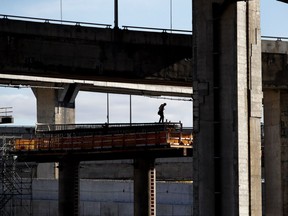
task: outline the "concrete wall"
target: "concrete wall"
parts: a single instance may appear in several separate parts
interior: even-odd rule
[[[105,161],[93,161],[81,162],[80,167],[80,178],[87,179],[112,179],[116,180],[125,179],[133,179],[133,160],[107,160]],[[155,164],[157,175],[157,180],[172,180],[176,181],[183,180],[192,180],[193,172],[192,168],[193,166],[192,160],[193,161],[192,157],[185,157],[181,158],[160,158],[156,159]]]
[[[81,180],[80,185],[80,216],[133,216],[133,181],[127,180],[128,181],[102,180]],[[192,216],[192,183],[157,182],[157,193],[156,197],[157,201],[157,216]],[[58,183],[56,180],[38,179],[33,180],[33,216],[58,216]]]

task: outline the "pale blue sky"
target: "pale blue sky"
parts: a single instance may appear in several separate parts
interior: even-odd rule
[[[114,0],[62,0],[62,14],[61,11],[61,0],[0,0],[0,14],[36,17],[55,19],[60,19],[67,20],[113,24],[114,22]],[[151,1],[143,0],[119,0],[119,26],[125,25],[167,28],[171,26],[175,29],[180,29],[191,30],[192,26],[192,17],[191,0],[155,0]],[[154,99],[144,97],[132,96],[132,122],[153,122],[158,121],[158,117],[156,113],[159,105],[164,102],[168,103],[166,110],[166,119],[173,121],[182,121],[186,127],[192,126],[192,102],[175,101]],[[36,122],[36,112],[35,97],[30,89],[0,88],[0,107],[8,106],[12,106],[16,125],[34,125]],[[288,18],[288,5],[274,0],[261,0],[261,34],[267,36],[288,37],[288,27],[284,24]],[[76,120],[78,123],[87,122],[106,122],[106,94],[94,93],[80,92],[76,100]],[[129,96],[125,95],[110,95],[110,122],[129,122]],[[172,8],[169,7],[172,1]]]
[[[114,24],[114,0],[36,0],[0,0],[1,6],[0,13],[23,16],[41,17],[46,18],[60,19],[62,15],[63,20],[73,20],[90,22]],[[126,25],[146,26],[153,27],[170,28],[170,14],[172,14],[172,26],[182,29],[191,29],[192,15],[191,0],[159,0],[154,1],[140,0],[118,0],[119,10],[119,26]],[[170,1],[172,2],[172,10],[170,10]],[[62,3],[62,14],[61,12],[61,1]]]

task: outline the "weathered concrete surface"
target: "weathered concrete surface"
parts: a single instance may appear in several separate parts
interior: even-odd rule
[[[288,159],[288,153],[287,148],[288,144],[288,135],[287,131],[288,125],[288,119],[287,115],[288,111],[288,95],[287,91],[288,87],[288,60],[287,56],[288,50],[288,42],[278,40],[276,41],[262,41],[262,68],[263,78],[264,100],[264,137],[265,181],[265,185],[266,215],[288,215],[288,186],[287,181],[288,177],[287,173],[288,169],[287,163]]]
[[[110,161],[81,162],[80,167],[80,178],[87,179],[111,179],[109,180],[133,179],[133,160],[112,160]],[[183,158],[159,158],[155,160],[156,175],[157,181],[189,181],[193,180],[193,172],[189,170],[193,167],[193,161],[192,157],[187,157]]]
[[[287,164],[288,158],[288,114],[288,90],[283,90],[272,89],[264,91],[264,147],[265,169],[265,181],[266,215],[270,216],[275,215],[288,215],[288,184],[287,182],[288,176],[287,172],[288,168]]]
[[[288,42],[286,41],[282,41],[278,40],[274,41],[268,40],[262,40],[262,73],[263,89],[287,89],[288,87]]]
[[[265,90],[264,93],[264,149],[265,169],[264,173],[265,179],[265,199],[266,201],[265,212],[267,216],[278,215],[283,215],[282,184],[281,145],[281,126],[280,115],[281,111],[280,100],[280,90]]]
[[[203,215],[225,215],[229,216],[236,215],[262,215],[261,190],[261,149],[260,128],[262,93],[261,78],[261,45],[259,1],[237,1],[195,0],[193,6],[193,46],[194,51],[193,56],[195,60],[193,66],[193,92],[194,106],[193,127],[196,134],[193,145],[194,183],[194,193],[193,212],[194,216]]]
[[[72,86],[66,85],[66,88],[60,90],[58,89],[49,88],[34,88],[33,92],[36,98],[37,108],[37,123],[60,124],[66,124],[71,123],[69,124],[75,123],[75,98],[78,92],[75,86],[71,85]],[[37,177],[42,178],[58,178],[58,173],[57,164],[53,163],[39,163],[37,170]]]
[[[156,180],[155,159],[153,158],[138,158],[134,159],[134,179],[133,183],[134,189],[133,188],[134,194],[134,216],[152,216],[156,215],[156,191],[157,189],[156,184]]]
[[[80,180],[80,216],[101,216],[108,215],[129,216],[133,216],[133,181],[120,181],[98,180]],[[157,182],[157,216],[192,216],[192,200],[193,192],[192,183],[159,182]],[[39,215],[54,216],[58,215],[57,209],[58,201],[58,185],[57,180],[45,179],[35,179],[33,182],[33,215],[37,216]]]

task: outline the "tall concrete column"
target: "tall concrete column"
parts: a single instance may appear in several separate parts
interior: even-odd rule
[[[59,165],[59,199],[58,206],[59,216],[78,216],[80,212],[79,205],[80,190],[79,181],[79,161],[77,161],[67,158],[60,162]]]
[[[155,159],[153,158],[138,158],[134,160],[134,216],[155,216],[156,214],[156,178],[155,163]]]
[[[54,124],[63,124],[68,123],[72,124],[75,123],[75,99],[79,89],[77,85],[70,84],[72,85],[66,85],[62,88],[56,87],[53,85],[47,86],[43,86],[43,88],[34,88],[32,89],[37,101],[37,123]],[[58,178],[58,172],[55,163],[42,163],[38,165],[37,172],[37,178]]]
[[[193,216],[203,215],[218,215],[226,216],[241,215],[262,215],[261,188],[261,147],[260,124],[262,109],[261,48],[259,0],[244,1],[216,0],[193,0],[193,55],[194,59],[193,68],[193,90],[194,94],[193,107],[193,126],[195,133],[193,148],[194,177],[193,200]]]
[[[264,144],[265,184],[266,216],[272,216],[276,215],[283,216],[288,216],[288,171],[288,129],[288,90],[264,90]]]

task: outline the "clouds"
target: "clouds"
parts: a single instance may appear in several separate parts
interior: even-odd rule
[[[30,89],[24,88],[26,89],[5,88],[1,87],[0,90],[0,107],[12,107],[14,122],[17,125],[35,125],[36,121],[36,100],[33,93]]]

